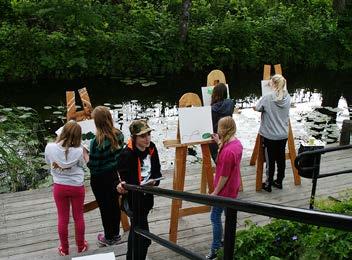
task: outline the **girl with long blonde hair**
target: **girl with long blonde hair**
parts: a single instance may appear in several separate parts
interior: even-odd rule
[[[88,165],[91,175],[91,187],[99,207],[104,230],[104,234],[98,234],[97,238],[98,242],[101,246],[108,246],[116,244],[121,240],[120,231],[120,212],[118,199],[119,195],[117,192],[116,187],[119,181],[116,173],[117,167],[117,160],[123,147],[124,139],[122,132],[115,128],[111,114],[108,108],[103,106],[98,106],[93,110],[92,115],[96,128],[96,135],[90,144],[89,160]]]
[[[76,243],[78,252],[82,252],[88,250],[88,242],[84,239],[85,233],[85,227],[83,211],[83,207],[85,194],[84,185],[84,172],[83,167],[85,163],[84,158],[84,151],[81,145],[81,127],[76,121],[69,121],[64,126],[61,133],[56,140],[56,142],[48,143],[45,149],[45,157],[46,161],[50,166],[50,171],[53,177],[53,195],[57,207],[58,219],[58,230],[60,241],[60,245],[58,249],[59,255],[64,256],[69,254],[68,229],[70,209],[71,204],[75,228]]]
[[[219,149],[214,180],[214,190],[210,195],[232,198],[237,198],[241,183],[240,166],[242,157],[243,147],[240,141],[236,137],[236,125],[234,119],[230,116],[219,119],[217,134],[213,134],[213,140],[219,145]],[[224,209],[220,207],[212,207],[211,214],[211,219],[213,231],[213,239],[210,252],[206,257],[208,259],[215,259],[217,256],[217,251],[221,246],[222,233],[223,233],[221,218],[222,213]]]
[[[255,108],[256,111],[262,112],[259,133],[261,136],[264,147],[264,152],[266,164],[266,180],[262,187],[266,192],[272,192],[272,186],[282,190],[282,183],[285,176],[285,151],[288,135],[289,122],[290,96],[287,91],[286,80],[282,75],[276,74],[271,79],[269,83],[273,91],[273,92],[262,97],[258,102]],[[274,181],[275,163],[277,166],[277,177]]]

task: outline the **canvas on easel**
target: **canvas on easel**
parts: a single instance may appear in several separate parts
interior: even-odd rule
[[[203,107],[193,107],[179,108],[179,120],[180,140],[181,144],[197,142],[207,141],[211,140],[211,135],[213,132],[211,112],[211,106],[205,106]]]
[[[210,106],[211,104],[211,98],[213,91],[213,90],[215,86],[204,86],[206,87],[201,87],[202,94],[203,106]],[[227,98],[229,98],[230,97],[229,92],[229,88],[228,84],[225,84],[227,88]]]
[[[269,83],[270,85],[270,80],[262,80],[261,83],[261,92],[262,94],[260,95],[264,96],[270,94],[274,92],[270,86]]]

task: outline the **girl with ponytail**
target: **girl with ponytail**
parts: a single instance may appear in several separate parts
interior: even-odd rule
[[[287,91],[285,78],[281,75],[277,74],[272,77],[269,83],[273,91],[273,92],[262,97],[257,104],[255,108],[256,111],[262,112],[261,121],[259,132],[261,136],[264,147],[264,152],[266,164],[266,181],[263,185],[262,188],[268,192],[272,191],[271,187],[273,186],[279,189],[282,189],[282,183],[285,176],[285,149],[288,136],[289,120],[290,96]],[[275,164],[277,164],[277,176],[276,180],[273,180],[275,169]]]
[[[237,198],[241,183],[240,170],[240,165],[243,149],[241,142],[236,137],[236,125],[234,119],[230,116],[220,118],[218,125],[217,134],[213,134],[213,138],[219,147],[214,182],[214,190],[210,195],[232,198]],[[211,219],[213,231],[213,240],[210,252],[206,257],[208,259],[215,259],[217,256],[217,250],[221,247],[222,231],[222,227],[221,216],[224,209],[220,207],[212,207],[211,215]]]

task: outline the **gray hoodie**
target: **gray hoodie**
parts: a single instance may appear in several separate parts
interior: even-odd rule
[[[83,151],[82,147],[76,147],[78,148],[70,147],[68,150],[67,160],[65,154],[65,148],[58,143],[48,143],[45,149],[45,158],[46,162],[50,165],[50,171],[53,177],[54,183],[65,185],[74,186],[82,186],[84,181],[84,172],[83,167],[85,163],[83,156]]]
[[[264,137],[271,140],[280,140],[288,138],[289,114],[290,105],[291,99],[288,93],[285,94],[282,100],[276,100],[275,92],[262,97],[259,101],[256,106],[256,110],[262,112],[261,123],[259,131],[259,134]]]

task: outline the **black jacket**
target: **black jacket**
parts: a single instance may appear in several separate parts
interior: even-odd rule
[[[216,103],[211,106],[212,116],[213,129],[214,133],[217,133],[218,121],[222,118],[228,116],[232,116],[232,115],[234,111],[234,102],[230,99],[226,99],[222,101]]]
[[[141,170],[139,166],[140,165],[139,161],[138,152],[133,142],[129,140],[128,144],[122,151],[118,159],[118,170],[122,181],[124,181],[129,184],[138,185],[140,184],[139,173]],[[161,177],[161,168],[158,153],[155,145],[152,141],[147,149],[147,150],[151,157],[151,174],[150,178],[154,178],[153,179]],[[139,192],[138,194],[141,204],[146,211],[148,211],[153,207],[154,203],[154,198],[152,194],[144,194]],[[132,192],[128,192],[127,195],[130,209],[132,207]],[[158,181],[155,186],[159,185]]]

